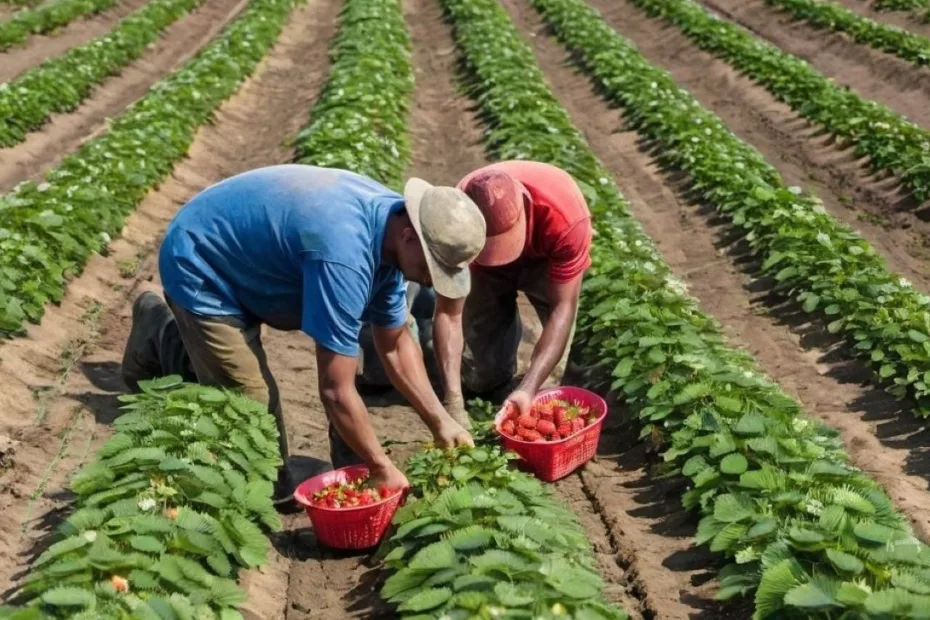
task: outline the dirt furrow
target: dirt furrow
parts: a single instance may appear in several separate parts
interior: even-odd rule
[[[147,3],[147,0],[122,0],[108,10],[86,18],[80,18],[49,34],[32,36],[21,46],[14,47],[0,54],[0,83],[8,81],[26,70],[63,53],[69,49],[80,45],[111,30],[117,22]]]
[[[908,517],[923,540],[930,540],[927,446],[923,427],[884,393],[863,384],[868,374],[855,364],[845,362],[821,340],[820,333],[791,314],[791,310],[772,309],[758,293],[767,287],[738,271],[739,251],[730,245],[727,232],[707,209],[689,202],[678,183],[659,169],[636,133],[623,129],[621,115],[596,95],[587,78],[566,66],[566,52],[555,40],[541,33],[542,27],[526,0],[507,0],[518,6],[536,47],[537,53],[559,96],[597,154],[614,175],[633,208],[634,214],[657,243],[667,261],[708,313],[716,317],[734,343],[754,353],[764,371],[804,404],[806,412],[840,430],[853,462],[881,484]],[[605,10],[612,24],[624,23],[631,32],[639,27],[626,12]],[[703,66],[704,75],[712,75],[714,69]],[[656,34],[640,31],[644,39]]]
[[[128,221],[121,237],[112,243],[107,257],[94,256],[81,276],[71,283],[61,306],[48,309],[41,325],[31,327],[28,336],[5,343],[0,350],[0,434],[15,441],[15,453],[0,478],[0,584],[10,584],[20,577],[30,555],[67,507],[67,478],[110,431],[108,425],[117,414],[117,397],[123,388],[118,367],[128,332],[131,303],[138,289],[151,286],[156,272],[155,246],[177,208],[203,188],[226,177],[251,168],[290,161],[293,152],[282,143],[305,123],[310,106],[318,95],[328,68],[327,48],[339,3],[334,0],[312,0],[294,11],[275,47],[250,79],[219,110],[214,123],[200,129],[187,158],[176,167],[173,175],[145,199]],[[246,610],[248,618],[281,618],[285,609],[282,579],[286,580],[287,561],[276,555],[269,566],[244,578],[251,598]]]
[[[792,20],[787,12],[774,8],[759,0],[699,0],[706,7],[752,31],[755,35],[774,44],[786,52],[807,60],[813,67],[843,86],[847,86],[862,97],[885,105],[926,128],[930,128],[930,109],[925,103],[930,92],[930,67],[917,67],[902,59],[859,43],[844,35],[817,29],[804,22]]]
[[[167,28],[161,37],[146,49],[141,57],[124,68],[120,74],[104,80],[79,107],[69,113],[53,115],[47,124],[38,130],[29,134],[24,142],[11,148],[0,150],[0,191],[8,191],[19,182],[39,176],[59,162],[65,156],[79,147],[81,143],[105,131],[109,119],[121,113],[128,105],[144,96],[154,84],[181,66],[204,46],[247,6],[249,0],[208,0],[204,5],[184,16]]]

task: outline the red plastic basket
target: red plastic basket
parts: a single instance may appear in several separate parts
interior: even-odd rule
[[[503,448],[517,453],[538,478],[550,482],[562,479],[595,456],[603,422],[607,412],[606,402],[599,396],[587,390],[575,387],[557,387],[540,391],[534,399],[534,404],[547,402],[553,400],[563,400],[589,407],[591,412],[598,415],[597,421],[573,436],[556,442],[528,442],[510,437],[500,432],[500,426],[507,411],[502,409],[495,418],[495,425],[501,437]]]
[[[305,481],[298,486],[294,493],[295,500],[304,506],[310,519],[318,541],[322,544],[332,548],[349,550],[370,548],[378,545],[388,528],[405,495],[404,491],[399,491],[390,497],[369,505],[351,508],[335,509],[314,506],[311,502],[313,494],[331,484],[347,482],[369,474],[368,468],[362,464],[339,469],[316,476]]]

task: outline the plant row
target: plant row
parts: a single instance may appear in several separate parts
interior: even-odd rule
[[[604,94],[624,107],[628,121],[640,132],[663,146],[657,155],[663,164],[686,171],[699,194],[743,231],[753,253],[761,260],[761,272],[773,278],[776,290],[795,299],[806,312],[819,314],[830,332],[846,338],[847,351],[871,365],[877,377],[897,397],[911,396],[916,402],[914,412],[923,418],[930,414],[930,297],[913,288],[907,280],[890,271],[884,259],[859,235],[827,214],[819,199],[794,187],[786,187],[775,168],[765,161],[761,154],[729,131],[719,117],[712,114],[662,70],[650,64],[636,49],[601,21],[585,20],[578,27],[574,20],[571,28],[561,28],[560,37],[578,54]]]
[[[340,28],[332,49],[334,61],[324,90],[310,115],[311,121],[297,136],[295,142],[297,163],[345,169],[368,176],[394,188],[401,187],[409,153],[406,118],[414,80],[409,37],[398,0],[348,0],[340,17]]]
[[[216,107],[233,93],[274,43],[287,16],[295,5],[295,0],[255,0],[223,33],[175,73],[154,86],[147,95],[110,123],[108,131],[65,158],[41,183],[25,182],[0,199],[4,219],[0,233],[0,333],[10,334],[22,332],[24,320],[38,321],[47,302],[60,300],[66,280],[80,271],[91,253],[102,250],[111,237],[120,232],[124,217],[133,211],[147,192],[168,176],[175,162],[185,155],[199,126],[208,121]]]
[[[883,24],[861,16],[842,5],[834,2],[815,0],[765,0],[768,4],[782,8],[790,12],[795,19],[806,21],[816,27],[846,33],[856,41],[870,46],[876,49],[896,55],[903,59],[920,66],[930,64],[930,39],[910,32],[895,26]]]
[[[595,569],[590,545],[576,515],[553,498],[550,491],[534,477],[507,467],[512,455],[502,453],[500,448],[481,445],[474,449],[428,450],[412,456],[405,469],[413,494],[394,518],[395,534],[382,545],[381,555],[392,573],[381,590],[382,597],[395,605],[402,618],[421,620],[440,617],[455,620],[475,618],[573,618],[577,620],[624,620],[626,613],[603,600],[603,583]]]
[[[83,45],[71,49],[61,56],[50,59],[0,87],[0,146],[8,147],[24,141],[27,134],[43,125],[52,114],[70,111],[77,107],[89,94],[94,86],[109,76],[116,74],[129,63],[139,57],[152,42],[172,23],[200,4],[203,0],[154,0],[124,19],[109,33],[96,38]]]
[[[116,0],[60,0],[51,4],[41,6],[34,9],[24,9],[17,12],[8,19],[0,23],[0,51],[4,51],[16,45],[23,44],[29,35],[49,33],[79,17],[103,12],[116,4]]]
[[[246,600],[235,580],[239,569],[263,565],[270,544],[262,529],[280,530],[280,521],[270,499],[280,462],[275,421],[263,405],[235,394],[209,387],[182,385],[180,377],[168,377],[141,385],[143,394],[122,397],[125,413],[114,421],[115,434],[97,451],[96,461],[79,472],[71,482],[77,508],[58,529],[58,539],[32,563],[31,570],[11,602],[19,607],[0,608],[0,619],[25,620],[44,618],[105,619],[114,618],[219,618],[223,620],[243,618],[236,608]]]
[[[930,604],[930,551],[914,537],[909,526],[877,484],[849,465],[834,432],[802,416],[798,403],[759,373],[750,355],[726,346],[718,324],[702,312],[671,272],[630,212],[629,206],[548,88],[530,48],[520,38],[503,9],[494,0],[445,0],[472,80],[471,91],[489,125],[487,144],[496,157],[543,160],[572,173],[589,202],[597,232],[592,250],[593,265],[583,290],[575,353],[587,369],[595,388],[610,386],[643,425],[642,434],[659,444],[670,473],[679,473],[691,480],[682,504],[702,514],[697,539],[733,562],[721,574],[721,597],[755,592],[755,618],[789,618],[813,615],[855,617],[920,617]],[[537,0],[547,19],[561,34],[615,47],[614,36],[596,14],[578,2]],[[599,58],[611,58],[613,48],[600,50]]]
[[[736,25],[713,16],[700,4],[691,0],[634,0],[635,4],[652,16],[661,17],[675,25],[701,48],[717,55],[760,84],[806,119],[821,125],[831,134],[854,145],[856,155],[868,158],[869,165],[876,172],[882,171],[898,176],[903,185],[919,201],[930,199],[930,133],[885,106],[862,98],[851,90],[835,83],[801,59],[785,52]]]

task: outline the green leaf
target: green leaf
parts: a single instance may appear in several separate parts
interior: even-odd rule
[[[785,596],[784,603],[789,606],[798,607],[804,609],[821,609],[840,606],[834,598],[834,597],[820,588],[812,582],[809,582],[798,586],[790,590]]]
[[[451,598],[453,591],[449,588],[429,588],[419,592],[407,600],[398,607],[398,611],[419,612],[430,610],[440,606]]]
[[[431,544],[423,548],[412,557],[408,565],[409,569],[418,570],[422,569],[435,570],[449,568],[455,564],[457,559],[457,555],[452,543],[447,540],[443,540]]]
[[[742,454],[736,453],[731,453],[724,457],[720,463],[720,469],[722,473],[730,475],[739,475],[746,471],[748,467],[748,461]]]
[[[48,590],[41,595],[41,599],[43,603],[56,607],[81,607],[86,608],[93,605],[96,598],[92,592],[81,588],[70,586],[60,586]]]

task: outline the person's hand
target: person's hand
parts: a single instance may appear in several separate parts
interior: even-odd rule
[[[380,492],[384,491],[393,492],[408,489],[409,483],[405,475],[392,463],[389,462],[384,465],[370,467],[369,484]]]
[[[434,441],[437,447],[448,447],[463,446],[474,447],[474,442],[468,431],[460,424],[447,415],[447,419],[440,424],[433,432],[434,437]]]
[[[466,430],[471,428],[471,423],[465,406],[464,397],[459,393],[453,393],[446,396],[445,406],[447,411],[454,420]]]
[[[534,395],[522,389],[517,389],[508,396],[504,403],[504,407],[508,407],[508,406],[516,408],[518,415],[528,415],[532,408],[532,403]]]

